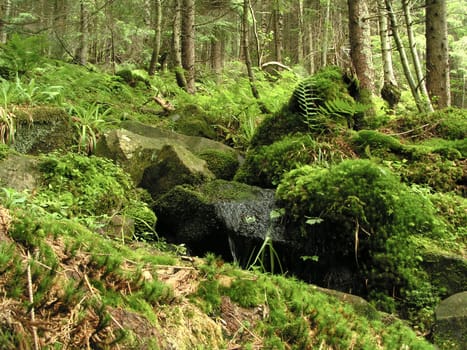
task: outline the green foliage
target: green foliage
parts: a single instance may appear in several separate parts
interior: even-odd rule
[[[155,232],[155,227],[157,219],[156,216],[146,203],[138,200],[130,200],[128,205],[123,212],[124,215],[134,220],[135,222],[135,229],[134,234],[137,239],[143,239],[147,241],[153,241],[157,239],[157,236]]]
[[[16,124],[15,115],[10,111],[6,108],[0,107],[0,143],[1,145],[14,143],[15,138],[16,128]]]
[[[438,237],[444,228],[437,218],[433,205],[425,196],[403,184],[391,171],[367,160],[348,160],[327,169],[306,166],[292,171],[285,176],[277,189],[277,195],[292,218],[302,225],[307,240],[311,240],[326,253],[326,259],[355,262],[355,267],[362,272],[366,280],[368,289],[372,298],[380,299],[380,292],[396,299],[392,300],[400,311],[419,310],[425,307],[433,308],[436,296],[432,288],[424,284],[425,275],[420,271],[418,259],[414,254],[416,250],[408,238],[417,235],[434,238]],[[419,302],[409,291],[415,289],[419,290],[427,304]],[[306,225],[306,218],[319,218],[323,220],[312,225]],[[389,298],[384,305],[388,307]]]
[[[336,67],[329,67],[324,69],[312,76],[300,82],[295,89],[289,102],[289,109],[293,112],[301,116],[308,125],[312,131],[320,133],[331,129],[335,127],[333,124],[347,121],[348,126],[353,126],[354,123],[360,122],[364,112],[370,108],[370,106],[356,102],[350,94],[350,86],[340,69]]]
[[[42,205],[48,210],[68,217],[88,215],[97,216],[106,214],[110,215],[129,204],[128,196],[134,188],[128,175],[108,160],[92,156],[88,157],[69,153],[63,156],[53,155],[45,156],[39,166],[43,174],[45,191],[39,194],[39,198],[43,200]],[[48,202],[46,198],[54,198],[54,203]]]
[[[87,107],[79,106],[69,106],[69,112],[74,122],[73,124],[77,130],[78,138],[78,153],[90,154],[94,151],[97,142],[97,138],[102,129],[106,125],[105,116],[109,114],[110,110],[106,109],[102,112],[102,106],[96,103],[94,103]]]
[[[41,53],[44,42],[45,42],[44,37],[38,36],[22,36],[14,33],[9,39],[7,43],[0,46],[0,58],[1,76],[6,79],[11,79],[18,75],[22,75],[27,73],[31,73],[31,70],[42,62],[42,55]]]

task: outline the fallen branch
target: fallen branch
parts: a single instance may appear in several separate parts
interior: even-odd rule
[[[261,65],[261,69],[263,69],[267,67],[272,65],[280,67],[287,70],[291,71],[293,70],[289,67],[279,62],[275,61],[272,61],[264,63]]]
[[[162,97],[158,95],[154,95],[154,96],[143,104],[144,105],[148,104],[150,101],[154,101],[155,102],[160,106],[161,106],[165,113],[170,113],[175,111],[175,108],[169,101]]]

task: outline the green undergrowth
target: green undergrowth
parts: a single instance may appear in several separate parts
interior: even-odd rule
[[[259,311],[262,317],[251,320],[243,320],[250,334],[262,338],[264,347],[271,349],[312,349],[318,347],[341,349],[357,348],[362,349],[399,349],[405,346],[411,349],[433,349],[431,345],[419,338],[400,321],[396,321],[379,314],[372,318],[367,318],[359,314],[349,305],[344,304],[336,299],[316,290],[311,286],[295,279],[252,272],[240,271],[227,264],[219,266],[217,259],[212,255],[207,255],[204,265],[200,267],[204,277],[196,293],[191,296],[192,300],[213,317],[223,317],[223,301],[227,297],[233,302],[246,309]],[[221,275],[228,279],[230,283],[221,283]],[[253,340],[246,348],[253,345]]]

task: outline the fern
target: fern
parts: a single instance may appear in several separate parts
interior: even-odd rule
[[[341,99],[335,99],[333,100],[324,102],[324,106],[320,106],[320,112],[326,115],[333,116],[353,116],[360,113],[363,113],[371,107],[369,105],[360,103],[358,102]]]
[[[314,117],[319,111],[318,105],[321,99],[318,97],[313,85],[314,85],[313,79],[306,79],[299,83],[294,92],[294,96],[298,104],[298,111],[301,116],[307,119]]]

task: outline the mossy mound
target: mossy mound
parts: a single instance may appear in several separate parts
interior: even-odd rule
[[[196,136],[205,137],[211,139],[216,139],[217,135],[215,130],[212,125],[212,121],[208,117],[205,111],[200,107],[196,105],[186,105],[181,108],[177,109],[177,114],[170,116],[173,121],[173,126],[175,131],[185,135],[192,136]]]
[[[348,160],[329,168],[319,168],[307,166],[293,170],[284,177],[277,190],[277,195],[283,203],[290,218],[301,225],[308,244],[315,247],[321,263],[332,265],[338,262],[357,271],[360,276],[360,286],[356,285],[354,291],[376,301],[388,311],[398,310],[406,316],[426,307],[432,309],[437,299],[435,288],[427,282],[427,275],[423,272],[415,255],[417,250],[410,238],[414,236],[422,236],[437,240],[445,231],[445,226],[440,224],[431,201],[402,183],[389,169],[379,166],[368,160]]]
[[[258,127],[251,141],[251,147],[271,144],[287,135],[298,133],[311,132],[316,135],[327,133],[340,128],[360,124],[363,117],[364,106],[357,103],[352,94],[358,95],[358,89],[353,81],[346,78],[345,74],[337,67],[328,67],[299,83],[292,94],[288,104],[277,113],[265,119]]]
[[[239,162],[238,157],[234,152],[228,152],[220,150],[212,149],[208,149],[196,154],[201,159],[205,160],[210,171],[214,174],[217,179],[232,180],[239,166]]]
[[[324,141],[320,142],[313,139],[311,135],[296,134],[292,136],[287,136],[269,145],[260,146],[247,152],[245,161],[235,176],[235,180],[253,185],[269,188],[276,186],[279,182],[283,174],[299,166],[312,163],[317,164],[329,164],[343,160],[351,156],[338,149],[333,145]]]
[[[432,113],[424,114],[404,115],[397,118],[390,122],[388,125],[394,132],[399,133],[414,140],[422,140],[430,138],[441,138],[447,140],[461,140],[467,138],[467,113],[466,109],[448,108],[447,109],[436,111]]]

